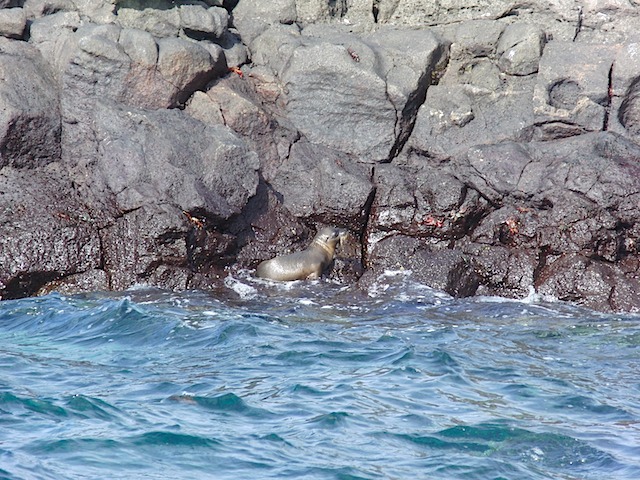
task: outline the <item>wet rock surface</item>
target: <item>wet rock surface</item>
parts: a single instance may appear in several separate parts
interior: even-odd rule
[[[480,294],[522,297],[535,291],[600,310],[640,311],[640,38],[637,33],[640,7],[633,2],[514,2],[510,0],[436,3],[411,0],[352,0],[341,2],[286,0],[137,1],[8,0],[0,3],[0,200],[0,298],[15,298],[56,290],[67,292],[126,288],[139,283],[171,288],[218,288],[230,271],[255,266],[261,260],[304,248],[322,225],[336,225],[350,231],[329,275],[338,282],[366,285],[388,270],[410,270],[415,279],[459,297]]]

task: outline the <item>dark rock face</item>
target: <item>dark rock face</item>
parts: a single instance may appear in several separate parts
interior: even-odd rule
[[[3,80],[0,90],[0,100],[2,107],[0,111],[0,168],[7,166],[32,169],[43,166],[60,158],[60,139],[61,129],[59,92],[51,87],[53,83],[53,73],[37,50],[24,42],[13,41],[0,38],[0,74]]]
[[[0,275],[0,287],[3,298],[16,298],[35,294],[44,284],[66,278],[77,283],[79,275],[101,271],[86,287],[90,289],[103,289],[108,287],[102,263],[102,253],[99,232],[99,219],[93,218],[93,213],[83,202],[58,164],[50,164],[42,168],[24,171],[7,165],[0,172],[0,214],[2,218],[0,225],[0,264],[2,268]]]
[[[568,2],[529,2],[525,8],[506,0],[437,3],[412,0],[339,2],[283,0],[138,1],[0,0],[0,284],[0,298],[14,298],[54,290],[69,292],[99,289],[124,289],[137,283],[173,288],[218,288],[230,270],[254,267],[260,260],[305,247],[320,226],[333,224],[351,232],[338,254],[331,276],[338,281],[370,285],[387,270],[410,270],[415,279],[456,296],[483,294],[523,297],[532,291],[602,310],[640,311],[640,47],[636,34],[640,11],[636,5],[590,5],[579,9]]]

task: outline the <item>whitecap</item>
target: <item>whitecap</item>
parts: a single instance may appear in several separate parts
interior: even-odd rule
[[[257,295],[257,289],[252,286],[248,284],[244,283],[230,275],[228,275],[224,280],[225,286],[235,292],[239,295],[241,299],[254,299]]]

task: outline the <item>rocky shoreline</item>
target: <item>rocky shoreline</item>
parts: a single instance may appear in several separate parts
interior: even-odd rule
[[[428,2],[416,0],[0,0],[0,299],[12,299],[50,291],[123,290],[137,283],[177,289],[218,287],[229,271],[254,267],[261,260],[304,247],[321,224],[349,229],[350,239],[339,252],[332,275],[340,281],[365,285],[387,269],[410,269],[417,280],[457,296],[484,294],[523,298],[533,285],[537,292],[604,311],[640,311],[640,34],[640,4],[634,0]]]

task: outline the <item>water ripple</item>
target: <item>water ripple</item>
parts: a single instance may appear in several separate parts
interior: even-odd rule
[[[364,292],[321,281],[284,286],[235,277],[228,298],[215,298],[203,292],[178,293],[139,289],[120,294],[100,293],[71,297],[56,295],[0,303],[0,478],[21,479],[97,478],[160,479],[188,476],[205,479],[271,478],[340,479],[436,478],[441,479],[640,479],[640,382],[639,378],[640,316],[605,315],[566,305],[533,300],[514,302],[489,298],[456,300],[414,283],[405,274],[381,278],[374,291]],[[239,292],[251,292],[250,297],[237,298]]]

